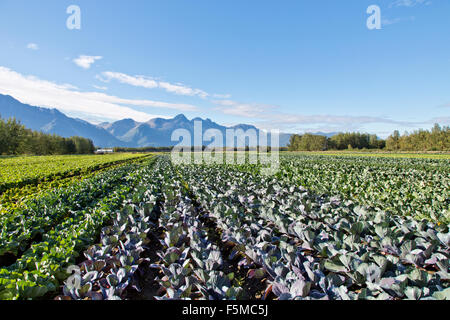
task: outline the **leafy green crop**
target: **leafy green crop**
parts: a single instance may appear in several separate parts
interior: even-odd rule
[[[329,156],[286,155],[282,157],[282,169],[277,176],[297,185],[301,185],[310,190],[332,196],[339,196],[343,199],[350,200],[358,204],[380,209],[397,215],[414,217],[419,220],[424,219],[445,224],[450,223],[450,160],[371,158],[357,157]]]
[[[172,164],[167,156],[158,156],[154,162],[122,166],[62,189],[58,189],[27,203],[27,210],[14,212],[9,219],[2,220],[2,250],[12,243],[32,243],[14,264],[0,270],[0,299],[38,298],[50,293],[58,299],[99,300],[143,298],[163,300],[184,299],[232,300],[237,299],[319,300],[338,299],[396,300],[405,299],[438,300],[449,299],[450,265],[450,235],[448,225],[449,193],[449,162],[445,160],[423,159],[394,159],[292,155],[282,155],[280,172],[274,176],[262,175],[260,165],[218,165]],[[83,255],[86,259],[80,263],[80,287],[74,288],[69,285],[67,268]],[[37,240],[32,236],[40,232],[42,239]]]
[[[20,257],[15,263],[5,268],[0,269],[0,298],[6,299],[29,298],[40,297],[48,292],[55,291],[60,281],[65,279],[67,266],[74,263],[74,259],[78,257],[80,252],[93,242],[102,226],[111,219],[112,212],[121,208],[124,204],[124,200],[132,196],[136,186],[141,180],[141,173],[152,169],[148,162],[140,165],[129,165],[95,178],[91,181],[85,181],[66,190],[56,190],[63,198],[49,196],[35,203],[36,212],[22,215],[18,214],[11,223],[26,223],[29,218],[35,228],[53,227],[42,235],[42,241],[35,242]],[[22,236],[16,237],[6,232],[2,234],[10,247],[19,247],[23,240],[30,239],[30,228],[20,229]],[[104,184],[106,178],[111,180],[113,189]],[[78,192],[84,188],[90,189],[90,193],[86,194]],[[63,220],[52,220],[62,214]],[[14,232],[12,227],[10,232]]]
[[[60,178],[74,176],[93,171],[109,166],[112,164],[123,162],[135,158],[143,157],[143,155],[133,154],[121,154],[104,155],[86,155],[64,156],[37,156],[33,157],[27,156],[0,159],[0,193],[12,188],[22,187],[31,184],[33,185],[54,180]]]

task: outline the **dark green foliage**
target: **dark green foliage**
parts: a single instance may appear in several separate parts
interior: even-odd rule
[[[397,129],[387,140],[380,139],[375,135],[355,132],[351,133],[340,133],[328,139],[323,136],[310,134],[298,135],[292,135],[290,140],[289,151],[317,151],[330,150],[377,149],[385,149],[391,151],[450,151],[450,126],[439,127],[439,124],[435,124],[431,131],[421,129],[410,134],[406,133],[402,136]]]
[[[288,147],[289,151],[321,151],[326,150],[328,146],[328,142],[325,136],[309,134],[302,135],[304,136],[296,135],[291,135],[290,142]]]
[[[450,150],[450,127],[448,126],[440,127],[439,124],[435,124],[431,131],[421,130],[416,131],[410,134],[406,133],[401,137],[398,131],[396,131],[386,141],[386,149],[391,150],[420,151],[446,151]]]
[[[320,135],[315,135],[307,133],[301,136],[299,135],[295,135],[291,136],[289,147],[289,151],[316,151],[333,150],[356,149],[380,149],[384,148],[385,144],[383,140],[381,140],[375,135],[356,133],[340,133],[330,138]]]
[[[379,139],[376,135],[365,134],[361,133],[340,133],[334,136],[329,139],[329,148],[332,149],[342,150],[347,149],[364,149],[362,148],[371,149],[380,149],[384,148],[384,141]]]
[[[14,118],[4,120],[0,118],[0,154],[12,155],[23,154],[43,155],[90,154],[94,152],[95,148],[92,141],[89,139],[78,137],[65,138],[55,135],[51,135],[31,130],[27,128]]]

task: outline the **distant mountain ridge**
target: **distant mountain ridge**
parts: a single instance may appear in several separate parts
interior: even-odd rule
[[[95,145],[101,147],[164,147],[177,145],[179,141],[171,141],[173,131],[177,129],[185,129],[191,134],[193,144],[194,126],[194,121],[201,121],[203,133],[209,129],[215,129],[221,132],[225,140],[227,129],[241,129],[245,131],[249,129],[254,129],[259,136],[259,129],[251,125],[245,124],[241,124],[230,127],[223,126],[216,123],[209,119],[196,118],[189,120],[182,114],[179,115],[172,119],[155,118],[145,122],[140,122],[130,119],[125,119],[110,123],[107,122],[95,125],[83,120],[69,117],[56,109],[51,109],[31,106],[22,103],[10,96],[0,94],[0,117],[5,119],[14,117],[28,128],[46,133],[59,135],[64,137],[79,136],[92,139]],[[291,134],[280,133],[280,146],[283,147],[288,145]],[[268,143],[270,146],[270,135],[268,135]],[[204,142],[205,146],[210,142]]]
[[[178,144],[178,141],[171,141],[172,133],[177,129],[184,129],[188,131],[191,137],[191,145],[194,145],[194,126],[196,121],[201,122],[202,132],[212,129],[218,130],[222,134],[223,140],[222,145],[227,147],[226,134],[227,129],[231,129],[236,130],[241,129],[245,132],[248,130],[254,130],[258,138],[261,131],[254,126],[245,124],[241,124],[229,127],[223,126],[216,123],[209,119],[195,118],[191,120],[187,119],[183,114],[181,114],[172,119],[155,118],[147,122],[137,122],[131,119],[120,120],[112,123],[103,123],[98,126],[103,128],[120,140],[130,145],[137,147],[150,147],[173,146]],[[280,146],[286,146],[289,142],[290,134],[280,134]],[[243,145],[255,146],[246,141],[240,140]],[[204,145],[210,144],[210,141],[204,141]],[[270,146],[270,133],[267,138]]]
[[[55,134],[64,137],[78,136],[92,139],[95,145],[105,147],[114,147],[122,142],[116,138],[106,130],[98,127],[86,121],[68,117],[56,109],[51,109],[31,106],[20,102],[12,97],[0,94],[0,117],[6,119],[14,117],[29,129],[40,131],[50,134]]]

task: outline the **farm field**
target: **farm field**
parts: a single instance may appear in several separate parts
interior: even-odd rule
[[[114,154],[110,155],[85,155],[63,156],[25,156],[0,158],[0,193],[13,187],[20,187],[31,184],[36,184],[41,182],[54,180],[60,178],[79,175],[87,172],[91,172],[114,164],[136,158],[142,157],[142,155],[130,154]]]
[[[118,155],[96,156],[55,156],[33,157],[9,157],[7,161],[3,162],[6,158],[0,158],[0,175],[3,176],[3,182],[10,181],[3,184],[3,191],[0,191],[0,215],[12,210],[20,208],[26,200],[40,197],[45,191],[70,185],[75,182],[84,180],[106,170],[121,166],[127,163],[143,161],[149,155],[116,154]]]
[[[410,216],[416,219],[427,219],[436,223],[448,224],[450,220],[450,159],[404,158],[383,157],[379,158],[370,157],[323,155],[285,155],[281,171],[276,175],[281,179],[290,181],[297,185],[301,185],[317,193],[338,196],[342,199],[351,201],[357,204],[381,209],[395,215]]]
[[[260,165],[216,165],[172,164],[168,155],[150,156],[142,160],[107,169],[79,181],[75,180],[49,190],[0,216],[0,299],[104,300],[109,299],[206,299],[218,300],[249,299],[253,300],[352,299],[398,300],[403,299],[450,299],[449,249],[450,159],[383,158],[334,155],[281,154],[281,170],[274,176],[263,176]]]
[[[407,158],[430,159],[450,159],[450,153],[438,152],[433,152],[423,153],[417,152],[413,153],[407,152],[384,152],[376,150],[376,151],[367,152],[361,151],[327,151],[319,152],[315,151],[307,152],[298,151],[292,152],[287,151],[282,153],[288,154],[305,155],[318,155],[339,156],[362,157],[392,158]]]

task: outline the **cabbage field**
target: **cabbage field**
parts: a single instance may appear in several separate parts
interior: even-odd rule
[[[353,300],[450,299],[450,271],[449,266],[450,244],[450,162],[449,158],[435,159],[293,154],[281,154],[281,168],[274,176],[262,175],[262,165],[188,164],[172,164],[169,155],[155,155],[124,163],[43,191],[37,196],[25,199],[20,207],[8,206],[0,216],[0,299],[113,300],[181,300]]]

